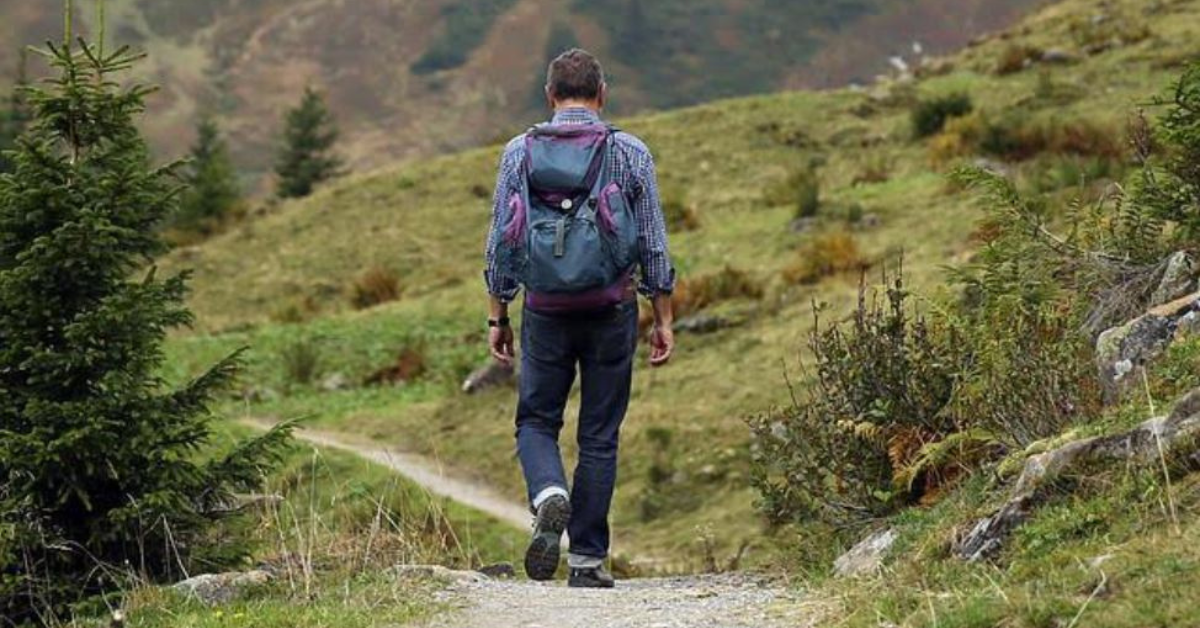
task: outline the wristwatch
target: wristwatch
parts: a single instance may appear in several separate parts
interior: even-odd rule
[[[488,328],[506,328],[510,327],[510,317],[503,317],[499,319],[488,319]]]

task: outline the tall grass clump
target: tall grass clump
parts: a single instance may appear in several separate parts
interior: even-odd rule
[[[367,270],[355,279],[351,286],[351,303],[355,309],[366,309],[397,300],[401,294],[400,279],[394,270],[381,266],[376,266]]]
[[[932,136],[941,132],[949,120],[965,116],[971,113],[974,109],[973,101],[967,93],[958,93],[919,101],[913,108],[911,114],[912,133],[917,140]]]

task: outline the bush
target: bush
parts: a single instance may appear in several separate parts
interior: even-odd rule
[[[423,347],[405,347],[398,355],[395,361],[391,364],[378,370],[366,379],[365,384],[374,386],[399,384],[413,381],[424,375],[428,367],[428,361]]]
[[[382,266],[375,266],[360,275],[353,283],[351,289],[351,303],[355,309],[366,309],[397,300],[401,293],[398,275],[390,269]]]
[[[911,111],[911,121],[913,134],[916,139],[921,139],[932,136],[942,131],[949,120],[966,116],[975,109],[971,97],[964,93],[958,93],[927,100],[919,101]]]
[[[747,272],[732,266],[726,266],[721,271],[682,278],[677,282],[672,298],[673,308],[677,319],[693,314],[718,303],[735,299],[747,299],[758,300],[763,298],[765,292],[761,280]],[[652,313],[644,307],[640,317],[640,327],[644,332],[652,322]]]
[[[795,208],[795,217],[800,218],[808,218],[815,217],[819,212],[821,206],[820,185],[818,170],[816,164],[808,164],[791,171],[784,180],[768,188],[765,193],[764,200],[768,205],[777,207],[790,205]]]
[[[799,249],[797,261],[783,271],[784,279],[793,284],[813,284],[826,277],[845,272],[869,268],[869,263],[862,257],[855,239],[851,234],[841,231],[837,231],[817,236],[808,241]]]
[[[668,229],[673,232],[681,232],[694,231],[701,226],[698,212],[694,206],[685,203],[680,192],[676,190],[670,190],[662,194],[662,208]]]
[[[308,339],[301,339],[290,343],[281,350],[280,355],[285,381],[289,386],[306,386],[312,384],[321,375],[322,365],[322,347],[316,340]]]
[[[994,70],[995,74],[1003,76],[1020,72],[1031,66],[1043,56],[1040,49],[1020,44],[1013,44],[1005,48],[998,59]]]
[[[897,279],[880,299],[878,292],[870,301],[863,287],[855,315],[849,323],[813,331],[808,344],[815,362],[814,379],[803,401],[784,411],[752,419],[754,438],[752,481],[763,497],[759,505],[772,522],[779,523],[816,519],[840,526],[858,524],[888,513],[900,505],[910,503],[938,482],[939,468],[912,475],[910,485],[896,483],[900,470],[918,460],[923,444],[941,440],[958,429],[953,419],[943,412],[952,397],[958,374],[964,366],[961,346],[952,329],[937,326],[910,312],[909,295]]]

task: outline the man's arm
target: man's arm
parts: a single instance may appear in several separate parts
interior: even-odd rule
[[[497,361],[510,366],[515,355],[514,333],[508,322],[508,303],[512,301],[520,287],[514,280],[503,273],[498,264],[498,249],[502,235],[506,206],[514,190],[512,184],[519,159],[511,143],[501,158],[493,201],[491,225],[486,246],[484,276],[489,295],[489,347],[492,355]]]
[[[674,350],[672,293],[674,289],[675,272],[670,258],[666,226],[659,195],[656,168],[651,153],[642,144],[633,156],[634,170],[639,187],[634,208],[638,223],[641,276],[639,291],[651,299],[654,317],[654,327],[651,334],[651,365],[656,367],[666,365],[671,358]]]

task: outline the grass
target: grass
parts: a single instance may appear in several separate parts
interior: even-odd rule
[[[859,207],[879,218],[879,225],[853,234],[862,257],[877,261],[903,251],[911,287],[932,290],[944,279],[943,266],[969,259],[977,213],[971,198],[951,186],[929,159],[929,146],[912,140],[908,102],[968,92],[980,112],[1020,112],[1033,121],[1118,119],[1164,87],[1173,71],[1162,61],[1195,52],[1200,1],[1171,2],[1145,18],[1152,37],[1046,70],[1058,85],[1087,87],[1069,102],[1045,104],[1045,74],[1029,70],[995,77],[996,61],[1013,41],[1046,49],[1067,40],[1073,26],[1099,9],[1095,0],[1063,0],[1032,18],[1004,39],[994,39],[955,57],[953,71],[892,90],[895,98],[879,100],[862,91],[797,92],[741,99],[619,121],[622,127],[643,137],[655,151],[664,188],[682,190],[703,220],[698,229],[673,235],[672,248],[681,277],[712,275],[731,265],[766,281],[761,300],[739,299],[712,306],[718,312],[734,311],[746,324],[703,337],[681,336],[675,362],[665,370],[640,369],[622,444],[620,484],[614,509],[617,553],[639,557],[670,557],[675,569],[700,564],[705,535],[714,539],[715,551],[727,556],[745,541],[751,543],[749,563],[771,561],[770,543],[753,510],[754,495],[745,482],[750,439],[743,417],[789,401],[783,374],[803,380],[799,367],[815,301],[835,312],[848,312],[856,294],[857,276],[832,276],[811,285],[791,285],[781,277],[809,236],[788,231],[795,209],[765,203],[762,192],[788,175],[789,165],[821,158],[822,200],[830,207]],[[457,392],[463,375],[485,360],[480,252],[489,210],[476,191],[493,180],[497,146],[358,175],[274,211],[198,248],[162,260],[163,270],[196,269],[191,305],[198,314],[198,329],[171,340],[169,377],[183,377],[239,346],[250,345],[246,399],[229,400],[228,409],[256,416],[309,417],[315,426],[375,438],[405,450],[428,454],[520,500],[524,490],[512,452],[513,392],[505,389],[468,397]],[[404,291],[400,300],[355,313],[342,291],[365,267],[395,268]],[[293,342],[316,338],[322,348],[321,372],[310,385],[288,386],[279,351]],[[364,387],[360,383],[407,348],[419,346],[426,360],[426,375],[397,387]],[[669,430],[673,475],[665,489],[656,473],[654,430]],[[313,318],[286,324],[271,321],[271,312],[295,302],[312,302]],[[671,501],[648,522],[642,506],[664,491],[694,494],[695,499]],[[863,182],[862,171],[881,161],[890,165],[887,180]],[[336,372],[352,383],[347,390],[326,391],[319,383]],[[1023,181],[1040,166],[1035,162],[1014,165]],[[1121,0],[1121,8],[1141,6],[1133,0]]]
[[[233,603],[214,609],[166,588],[143,586],[111,601],[122,609],[130,626],[150,628],[227,626],[308,628],[394,626],[428,617],[444,608],[433,596],[438,587],[434,582],[391,575],[387,570],[395,565],[434,564],[467,570],[499,562],[515,562],[523,549],[524,533],[463,506],[433,496],[382,467],[352,455],[297,444],[279,471],[267,478],[264,494],[283,496],[282,501],[261,506],[246,518],[251,552],[244,569],[266,566],[277,575],[271,583],[252,589]],[[81,610],[80,628],[107,626],[108,613],[100,600]],[[229,426],[218,431],[218,446],[227,446],[247,428]]]

